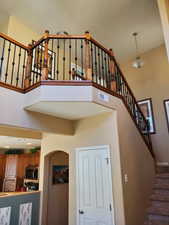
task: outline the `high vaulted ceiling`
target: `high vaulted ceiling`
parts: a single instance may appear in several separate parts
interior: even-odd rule
[[[1,0],[1,10],[9,14],[17,17],[40,34],[46,29],[49,29],[52,34],[62,30],[66,30],[71,34],[80,34],[87,30],[89,30],[95,38],[108,48],[113,48],[116,56],[122,61],[132,57],[135,55],[135,49],[132,34],[133,32],[137,32],[140,34],[139,39],[140,50],[142,53],[158,46],[164,42],[163,37],[159,14],[157,6],[156,0],[105,0],[107,1],[99,0],[25,0]]]

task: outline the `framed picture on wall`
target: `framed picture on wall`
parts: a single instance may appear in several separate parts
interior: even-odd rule
[[[68,183],[69,181],[69,169],[67,165],[63,166],[65,165],[54,165],[52,169],[53,169],[52,173],[53,172],[52,180],[53,184],[61,184]]]
[[[156,132],[155,127],[154,115],[153,111],[152,100],[151,98],[147,98],[149,99],[145,99],[138,101],[138,105],[139,105],[142,112],[149,124],[150,129],[150,133],[153,134]]]
[[[164,106],[166,117],[168,129],[169,132],[169,99],[165,99],[167,100],[164,100]]]

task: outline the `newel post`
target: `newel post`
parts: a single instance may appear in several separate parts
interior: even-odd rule
[[[49,59],[48,49],[49,39],[48,40],[49,35],[49,31],[47,29],[44,34],[44,38],[47,40],[45,40],[44,51],[44,60],[42,66],[43,66],[42,69],[42,78],[40,79],[44,80],[48,80],[48,69],[49,71],[48,67],[48,63]]]
[[[115,76],[115,64],[113,59],[114,55],[112,49],[109,49],[110,53],[110,60],[109,65],[110,77],[111,75],[110,80],[110,89],[115,92],[117,91],[117,86]]]
[[[24,88],[24,89],[29,87],[31,84],[31,80],[32,64],[33,53],[32,48],[32,44],[29,44],[28,47],[29,47],[28,51],[27,55],[28,53],[27,59],[25,73]]]
[[[92,75],[91,60],[91,53],[90,48],[89,41],[91,37],[90,33],[87,31],[85,33],[86,38],[85,45],[85,67],[86,79],[88,80],[92,80]]]

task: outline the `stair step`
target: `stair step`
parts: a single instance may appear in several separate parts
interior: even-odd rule
[[[165,194],[153,194],[150,198],[150,200],[155,201],[168,202],[169,202],[169,195]]]
[[[169,173],[161,173],[160,175],[160,173],[156,175],[156,178],[165,179],[169,179]]]
[[[147,221],[143,224],[146,225],[169,225],[169,221],[153,220],[149,221]]]
[[[154,187],[152,188],[156,189],[167,190],[169,190],[169,184],[165,184],[161,183],[163,184],[159,183],[154,184]]]
[[[157,206],[154,206],[150,207],[147,211],[148,213],[152,215],[167,216],[169,217],[169,207],[161,207]]]
[[[150,198],[150,200],[154,201],[158,201],[167,202],[169,203],[169,195],[161,194],[153,194]]]
[[[158,174],[161,173],[169,173],[169,166],[157,166],[156,170]]]

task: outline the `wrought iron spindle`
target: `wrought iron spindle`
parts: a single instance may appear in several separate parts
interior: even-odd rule
[[[105,78],[104,67],[103,54],[103,50],[101,50],[101,70],[102,80],[102,84],[104,88],[105,86]]]
[[[100,48],[98,48],[98,59],[99,73],[99,83],[101,86],[101,69],[100,56]]]
[[[95,77],[95,82],[98,83],[98,70],[97,66],[98,68],[97,57],[97,49],[95,44],[94,46],[94,57],[95,61],[94,66],[95,64],[95,75],[96,79]]]
[[[49,73],[50,73],[52,74],[48,74],[52,76],[49,78],[53,80],[55,75],[55,71],[54,60],[55,62],[54,57],[55,59],[54,50],[54,41],[52,38],[51,43],[51,59],[49,59],[49,64],[48,62],[49,66]]]
[[[5,76],[5,84],[7,82],[8,72],[9,66],[9,62],[11,50],[11,42],[9,42],[8,51],[7,56],[8,54],[7,59],[6,71]]]
[[[12,67],[11,80],[11,86],[13,83],[13,79],[15,67],[15,63],[16,49],[16,45],[14,45],[14,51],[13,56]]]
[[[84,48],[83,41],[81,38],[81,66],[82,68],[81,75],[84,76],[84,71],[83,73],[84,69],[84,59],[83,54],[84,54],[83,50]]]
[[[92,76],[92,82],[94,79],[94,72],[93,59],[93,45],[91,41],[90,44],[90,50],[91,54],[90,52],[91,56],[91,62]]]
[[[109,88],[108,81],[108,74],[107,61],[107,53],[104,52],[104,58],[105,72],[106,86],[106,88]]]
[[[23,89],[24,85],[25,73],[26,64],[25,66],[26,60],[26,54],[27,54],[26,50],[23,50],[24,52],[23,64],[22,69],[23,67],[22,78],[22,82],[21,86]]]
[[[21,54],[21,47],[19,48],[18,61],[18,68],[16,80],[16,88],[18,85],[20,72],[20,68]]]
[[[57,72],[56,70],[57,76],[57,80],[59,80],[59,61],[60,47],[60,42],[59,41],[61,40],[57,39]]]
[[[66,61],[65,52],[65,38],[63,41],[63,80],[65,80],[65,59]]]
[[[72,77],[71,64],[72,50],[71,40],[70,38],[69,41],[69,80],[72,80]]]
[[[0,62],[1,60],[0,65],[0,81],[2,77],[2,72],[4,59],[5,49],[6,42],[4,38],[3,45],[2,53],[1,57]]]

